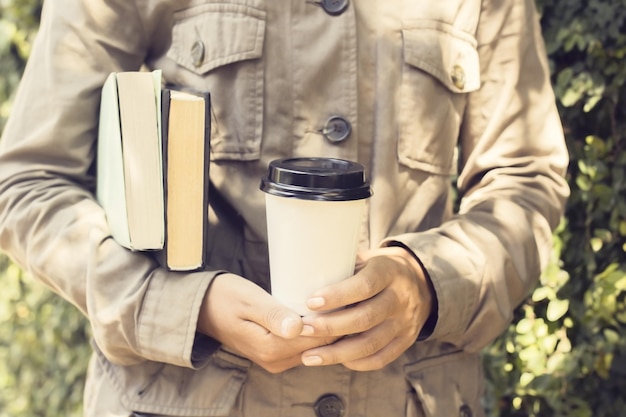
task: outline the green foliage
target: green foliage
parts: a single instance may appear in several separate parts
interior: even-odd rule
[[[625,2],[621,0],[544,0],[539,3],[547,49],[551,60],[555,90],[566,133],[571,159],[568,178],[572,191],[565,218],[556,234],[553,261],[542,277],[540,285],[525,304],[518,309],[514,322],[499,340],[484,353],[488,378],[488,404],[491,417],[510,417],[615,417],[626,416],[626,221],[626,140],[625,136],[626,68]]]
[[[0,0],[0,121],[0,133],[4,126],[10,110],[12,98],[24,68],[25,62],[30,52],[31,45],[37,30],[41,6],[41,0]]]
[[[6,257],[0,257],[0,263],[2,291],[0,295],[0,417],[27,416],[82,416],[82,395],[86,366],[90,353],[87,329],[84,317],[78,311],[41,285],[32,281],[16,266],[10,263]]]
[[[557,98],[567,136],[571,159],[568,178],[572,191],[565,218],[555,234],[553,259],[533,294],[516,312],[514,321],[503,335],[484,352],[487,387],[486,405],[489,417],[626,417],[626,300],[626,109],[626,60],[626,0],[538,0]],[[28,277],[4,257],[0,257],[0,417],[35,416],[80,416],[85,367],[89,353],[87,323],[77,310]],[[0,0],[0,132],[3,126],[37,26],[41,0]]]

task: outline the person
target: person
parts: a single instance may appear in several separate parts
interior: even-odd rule
[[[0,247],[25,269],[87,315],[93,331],[94,355],[87,374],[84,408],[86,416],[232,416],[249,417],[480,416],[483,387],[480,353],[509,323],[514,310],[531,291],[550,256],[552,232],[560,220],[569,190],[564,177],[568,157],[553,93],[537,13],[531,0],[442,1],[304,0],[285,2],[262,0],[57,0],[44,2],[39,32],[0,145]],[[124,249],[112,239],[103,211],[94,198],[94,162],[101,86],[109,72],[160,69],[167,83],[212,93],[210,238],[207,270],[187,273],[167,272],[149,255]],[[316,313],[302,317],[277,303],[270,294],[264,197],[258,186],[271,160],[294,156],[325,156],[357,161],[364,165],[373,190],[365,218],[355,275],[312,294],[307,306]]]

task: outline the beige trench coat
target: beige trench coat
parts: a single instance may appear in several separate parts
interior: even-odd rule
[[[39,279],[82,311],[92,323],[95,354],[89,370],[85,407],[87,417],[140,415],[281,417],[481,416],[482,371],[477,352],[505,329],[514,309],[532,289],[551,252],[551,231],[559,221],[568,189],[563,176],[568,161],[536,15],[531,0],[323,0],[50,0],[45,3],[40,32],[0,146],[0,247]],[[387,368],[373,372],[351,372],[341,366],[294,369],[274,376],[196,332],[196,320],[205,291],[218,270],[233,271],[267,287],[268,275],[263,193],[257,188],[270,160],[292,156],[335,156],[364,163],[373,188],[361,243],[364,249],[396,241],[413,250],[427,270],[436,292],[438,320],[430,336],[418,342]],[[167,273],[146,255],[125,250],[111,239],[104,214],[93,198],[94,149],[100,89],[109,71],[137,70],[142,66],[161,69],[167,82],[210,91],[214,107],[211,178],[222,199],[211,204],[210,271],[183,274]],[[456,177],[462,198],[458,215],[453,214],[451,183]],[[328,128],[331,117],[340,123]]]

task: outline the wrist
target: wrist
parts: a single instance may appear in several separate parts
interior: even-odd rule
[[[406,265],[411,271],[417,282],[422,301],[427,310],[427,317],[416,340],[420,341],[424,340],[431,336],[435,329],[438,319],[438,301],[434,286],[426,269],[422,263],[412,250],[400,242],[395,241],[391,241],[385,249],[390,250],[390,254],[401,258]]]

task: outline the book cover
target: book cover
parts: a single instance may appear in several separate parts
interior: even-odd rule
[[[202,269],[206,264],[206,251],[208,227],[209,169],[210,135],[210,97],[208,93],[194,93],[165,88],[162,92],[162,127],[164,174],[165,226],[164,264],[168,269],[176,271],[190,271]]]
[[[102,89],[99,126],[98,130],[96,198],[105,211],[112,235],[117,242],[131,250],[159,250],[163,248],[165,231],[163,176],[160,109],[161,70],[150,72],[128,72],[110,73]]]

